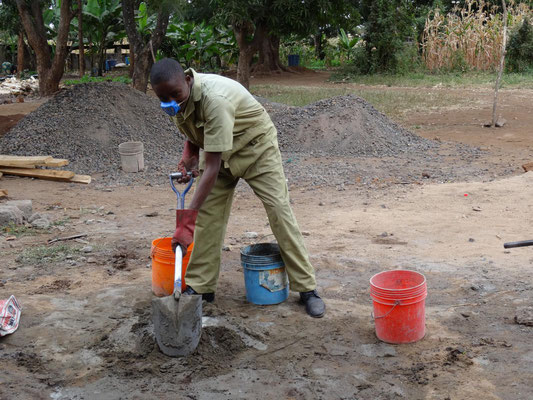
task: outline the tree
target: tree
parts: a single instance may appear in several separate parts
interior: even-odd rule
[[[94,53],[96,56],[96,63],[98,70],[98,75],[101,76],[105,59],[105,52],[108,46],[113,44],[115,40],[121,39],[125,35],[121,19],[121,5],[120,0],[88,0],[87,4],[83,9],[83,13],[86,18],[87,35],[90,39],[90,43],[96,44]]]
[[[59,26],[57,32],[55,51],[53,57],[51,48],[48,44],[46,30],[43,17],[42,1],[36,0],[16,0],[16,2],[22,23],[30,45],[36,54],[37,64],[37,69],[39,77],[39,91],[42,96],[48,96],[59,90],[59,84],[64,71],[65,60],[68,54],[68,49],[67,44],[70,28],[70,23],[75,14],[71,6],[71,0],[62,0],[60,6],[60,15]]]
[[[169,5],[164,2],[157,2],[157,16],[154,29],[150,32],[144,34],[138,25],[135,17],[136,5],[136,0],[121,0],[122,4],[123,18],[128,38],[130,45],[133,71],[132,80],[133,87],[141,91],[146,92],[147,88],[149,71],[153,63],[153,58],[152,54],[156,53],[161,44],[166,32],[169,21],[170,13]]]
[[[79,61],[79,77],[83,77],[85,73],[85,53],[84,48],[83,25],[83,7],[82,0],[78,0],[78,39]]]
[[[364,72],[379,72],[394,71],[397,63],[397,54],[403,47],[406,40],[414,35],[414,15],[413,11],[414,3],[409,0],[363,0],[361,6],[361,11],[364,22],[364,31],[363,38],[365,42],[366,58],[367,65],[361,66]]]
[[[304,37],[314,33],[321,27],[342,19],[359,18],[356,10],[357,0],[334,2],[323,0],[212,0],[213,14],[219,23],[232,26],[239,48],[239,57],[237,69],[237,80],[247,88],[251,73],[264,72],[270,73],[288,69],[281,62],[279,56],[279,50],[281,38],[288,35],[294,34]],[[257,63],[251,66],[255,53],[259,53]],[[206,0],[190,0],[194,4],[199,3],[204,5]]]
[[[13,38],[17,37],[17,76],[20,77],[24,69],[24,55],[26,46],[24,39],[24,30],[22,26],[18,12],[17,6],[14,0],[4,0],[0,5],[0,28],[4,33],[4,35]]]

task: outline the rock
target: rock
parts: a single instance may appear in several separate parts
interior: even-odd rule
[[[18,208],[22,213],[24,218],[27,220],[31,217],[32,213],[32,201],[30,200],[13,200],[11,201],[7,201],[6,204],[8,206],[14,206]]]
[[[89,245],[84,247],[81,250],[81,252],[86,253],[91,253],[93,251],[93,247]]]
[[[312,234],[308,231],[303,231],[301,232],[303,236],[309,236]]]
[[[470,238],[467,240],[471,243],[475,242],[475,239],[474,238]]]
[[[396,357],[396,350],[393,346],[382,343],[377,344],[365,344],[361,345],[359,352],[363,355],[369,357]]]
[[[2,205],[0,208],[0,226],[5,226],[11,223],[18,225],[21,225],[23,222],[23,215],[18,207],[12,206]]]
[[[50,226],[50,221],[44,218],[38,218],[31,223],[32,227],[40,229],[48,229]]]
[[[227,252],[231,251],[231,246],[226,245],[225,244],[222,248],[223,251],[227,251]]]
[[[92,257],[90,257],[87,259],[87,263],[97,263],[97,262],[96,258]]]
[[[533,307],[531,306],[525,306],[527,307],[522,307],[517,309],[515,317],[515,322],[518,324],[528,326],[532,326],[533,328]]]
[[[251,232],[245,232],[244,237],[248,239],[254,239],[259,237],[257,236],[259,236],[257,232],[253,232],[249,231]]]
[[[39,219],[49,219],[47,215],[45,214],[38,213],[34,213],[28,218],[28,222],[31,223],[36,220]]]
[[[502,117],[498,117],[498,118],[495,124],[496,127],[503,127],[507,122],[507,120],[506,119]]]

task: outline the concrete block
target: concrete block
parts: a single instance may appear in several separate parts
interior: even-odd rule
[[[14,200],[10,201],[7,201],[5,205],[18,207],[22,213],[24,218],[27,220],[31,217],[33,211],[32,206],[32,201],[30,200]]]
[[[23,215],[19,208],[14,206],[2,205],[0,208],[0,226],[5,226],[11,223],[13,223],[20,226],[23,222]]]

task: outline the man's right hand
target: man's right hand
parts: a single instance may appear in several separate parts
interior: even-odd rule
[[[181,173],[183,176],[176,181],[181,184],[189,182],[192,177],[186,174],[190,171],[193,178],[199,175],[198,171],[199,153],[199,148],[189,141],[187,140],[184,145],[182,157],[177,167],[177,171]]]

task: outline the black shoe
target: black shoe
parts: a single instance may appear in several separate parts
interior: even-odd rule
[[[323,301],[318,294],[316,290],[305,292],[300,292],[300,301],[304,304],[306,308],[306,312],[312,317],[316,318],[320,318],[324,316],[326,307]]]
[[[202,296],[202,300],[204,300],[210,303],[214,301],[215,297],[215,293],[203,293]],[[192,287],[188,286],[187,286],[186,290],[182,292],[182,295],[197,295],[200,294],[196,292]]]

